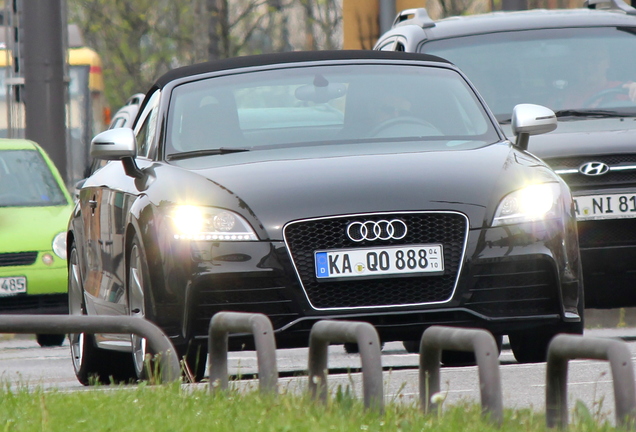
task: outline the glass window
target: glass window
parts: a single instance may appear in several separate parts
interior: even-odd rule
[[[556,111],[601,108],[636,112],[636,108],[622,88],[622,84],[636,80],[636,36],[631,31],[614,28],[578,28],[574,29],[545,29],[470,36],[428,42],[422,46],[421,51],[448,59],[459,67],[468,75],[499,120],[509,119],[515,105],[521,103],[533,103],[547,106]]]
[[[2,150],[0,154],[0,207],[35,206],[48,206],[67,205],[68,203],[58,183],[53,176],[42,156],[36,150]]]
[[[484,109],[472,90],[457,72],[444,68],[398,65],[349,65],[340,65],[292,68],[244,73],[206,79],[178,86],[173,91],[169,108],[166,147],[166,155],[182,152],[237,147],[248,147],[253,150],[280,147],[376,142],[387,146],[387,139],[419,142],[437,142],[443,149],[456,149],[458,141],[463,143],[463,147],[481,145],[498,140],[498,135]]]
[[[153,144],[155,137],[157,126],[158,104],[160,96],[160,92],[156,91],[151,97],[142,114],[141,113],[139,124],[142,125],[136,128],[137,154],[138,157],[147,157]]]

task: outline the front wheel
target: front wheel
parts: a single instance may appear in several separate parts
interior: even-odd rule
[[[560,333],[574,334],[583,335],[583,322],[571,324],[559,330],[528,331],[513,333],[508,335],[511,349],[516,360],[520,363],[537,363],[547,361],[547,353],[549,345],[554,336]]]
[[[448,350],[442,350],[441,363],[445,366],[463,366],[476,364],[476,359],[473,352],[456,351]],[[420,344],[420,340],[408,340],[402,342],[407,352],[419,354]],[[503,335],[493,335],[498,349],[498,353],[501,353],[503,339]]]
[[[128,269],[128,296],[129,316],[146,319],[146,294],[149,284],[149,272],[145,254],[139,239],[136,235],[132,242],[129,256]],[[156,371],[155,364],[145,338],[132,334],[131,336],[133,363],[136,375],[139,380],[151,379]]]

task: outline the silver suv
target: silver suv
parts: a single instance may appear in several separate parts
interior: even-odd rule
[[[607,308],[636,306],[636,101],[636,9],[619,0],[592,0],[581,9],[505,12],[431,20],[425,9],[407,9],[398,15],[391,30],[380,37],[374,49],[427,53],[440,56],[456,64],[468,75],[510,136],[510,113],[518,103],[535,103],[554,109],[559,119],[557,131],[531,139],[530,144],[521,141],[516,144],[543,159],[568,183],[575,197],[582,260],[584,272],[586,304],[587,308]]]

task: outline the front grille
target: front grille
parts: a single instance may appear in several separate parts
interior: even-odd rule
[[[620,171],[611,171],[605,174],[597,176],[587,176],[578,172],[570,174],[562,174],[561,176],[573,190],[594,186],[604,187],[613,186],[622,186],[636,183],[636,169],[628,169]],[[582,164],[593,161],[598,162],[602,162],[611,167],[632,166],[636,166],[636,155],[601,155],[593,156],[580,156],[568,158],[559,158],[545,159],[544,161],[555,170],[570,169],[578,169]]]
[[[325,309],[423,304],[448,301],[453,293],[462,259],[468,221],[464,215],[456,213],[434,213],[411,213],[356,215],[294,222],[286,226],[284,230],[285,240],[307,296],[313,307],[317,309]],[[333,281],[319,282],[315,276],[314,251],[319,250],[330,250],[376,246],[421,244],[438,243],[443,245],[445,270],[443,275],[437,276],[391,277],[377,279]],[[346,236],[346,226],[352,222],[376,221],[390,219],[401,219],[408,227],[408,233],[403,239],[383,241],[379,240],[354,242]]]
[[[627,246],[636,245],[636,219],[613,219],[609,220],[599,220],[581,221],[577,222],[579,237],[579,244],[581,248],[607,247],[616,246]]]
[[[623,165],[636,165],[636,155],[626,154],[628,155],[620,154],[618,155],[605,155],[579,156],[563,158],[558,158],[544,159],[544,161],[554,168],[565,169],[578,169],[582,164],[593,161],[602,162],[610,166]]]
[[[559,309],[557,298],[558,291],[556,275],[550,263],[544,260],[532,260],[530,261],[511,261],[502,263],[482,264],[474,266],[472,278],[474,282],[469,290],[466,306],[475,311],[491,317],[498,317],[518,315],[538,315],[558,313]]]
[[[195,334],[207,334],[210,320],[213,315],[220,311],[237,311],[251,313],[263,313],[267,315],[275,329],[280,328],[298,317],[298,313],[292,310],[292,301],[284,295],[286,288],[273,279],[265,278],[229,277],[216,277],[213,281],[199,282],[194,289],[196,296],[193,301],[194,315],[193,329]]]
[[[34,264],[37,258],[38,252],[20,252],[18,253],[6,253],[0,254],[0,267],[5,266],[23,266],[30,265]]]

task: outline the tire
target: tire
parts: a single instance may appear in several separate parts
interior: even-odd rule
[[[139,237],[135,235],[131,244],[128,262],[127,288],[129,312],[130,316],[145,319],[151,319],[150,290],[150,283],[149,270],[145,253]],[[177,354],[182,362],[182,372],[185,378],[192,382],[200,382],[204,377],[207,365],[207,344],[190,344],[182,348],[176,348]],[[146,339],[135,335],[131,335],[132,351],[132,362],[137,380],[147,380],[152,382],[156,380],[158,361],[148,345]]]
[[[344,343],[344,349],[346,353],[351,354],[355,354],[359,353],[359,348],[357,343],[349,342],[348,343]]]
[[[457,366],[476,365],[476,360],[473,352],[468,352],[444,350],[441,357],[441,363],[446,366]],[[407,352],[412,353],[419,354],[420,340],[411,340],[402,342]],[[494,335],[495,341],[497,345],[498,351],[500,354],[502,347],[503,339],[503,335]]]
[[[547,359],[547,353],[549,344],[553,337],[561,333],[583,335],[583,322],[580,323],[571,323],[574,325],[565,326],[558,330],[542,331],[530,331],[513,333],[508,335],[511,349],[516,360],[520,363],[534,363],[545,362]]]
[[[149,272],[145,254],[139,238],[135,235],[131,244],[128,262],[127,282],[128,310],[130,316],[143,319],[147,319],[147,305],[146,294],[149,288]],[[131,335],[132,351],[132,361],[136,376],[138,380],[152,380],[155,373],[156,362],[153,358],[154,353],[150,352],[146,339],[133,334]]]
[[[532,363],[545,362],[547,358],[547,352],[548,346],[551,340],[557,333],[550,331],[536,331],[532,332],[518,332],[509,335],[510,346],[516,360],[520,363]]]
[[[405,341],[401,341],[406,351],[409,353],[419,354],[420,342],[419,340],[409,340]]]
[[[520,363],[537,363],[547,361],[547,353],[549,344],[553,337],[560,333],[582,335],[584,331],[584,307],[585,301],[582,287],[579,296],[579,302],[577,308],[580,318],[580,322],[564,323],[556,329],[519,332],[508,335],[510,346],[516,360]]]
[[[349,354],[355,354],[359,353],[359,348],[357,343],[353,342],[349,342],[343,344],[345,352]],[[384,342],[380,342],[380,349],[382,350],[384,346]]]
[[[66,335],[62,334],[37,334],[36,339],[38,343],[41,347],[55,347],[63,345]]]
[[[69,334],[71,356],[75,373],[78,380],[82,385],[121,383],[128,383],[134,380],[135,376],[129,354],[101,349],[96,346],[94,336],[90,334],[78,333],[80,334]],[[86,315],[83,285],[77,249],[73,243],[69,256],[68,263],[69,278],[68,276],[69,310],[70,315]]]

